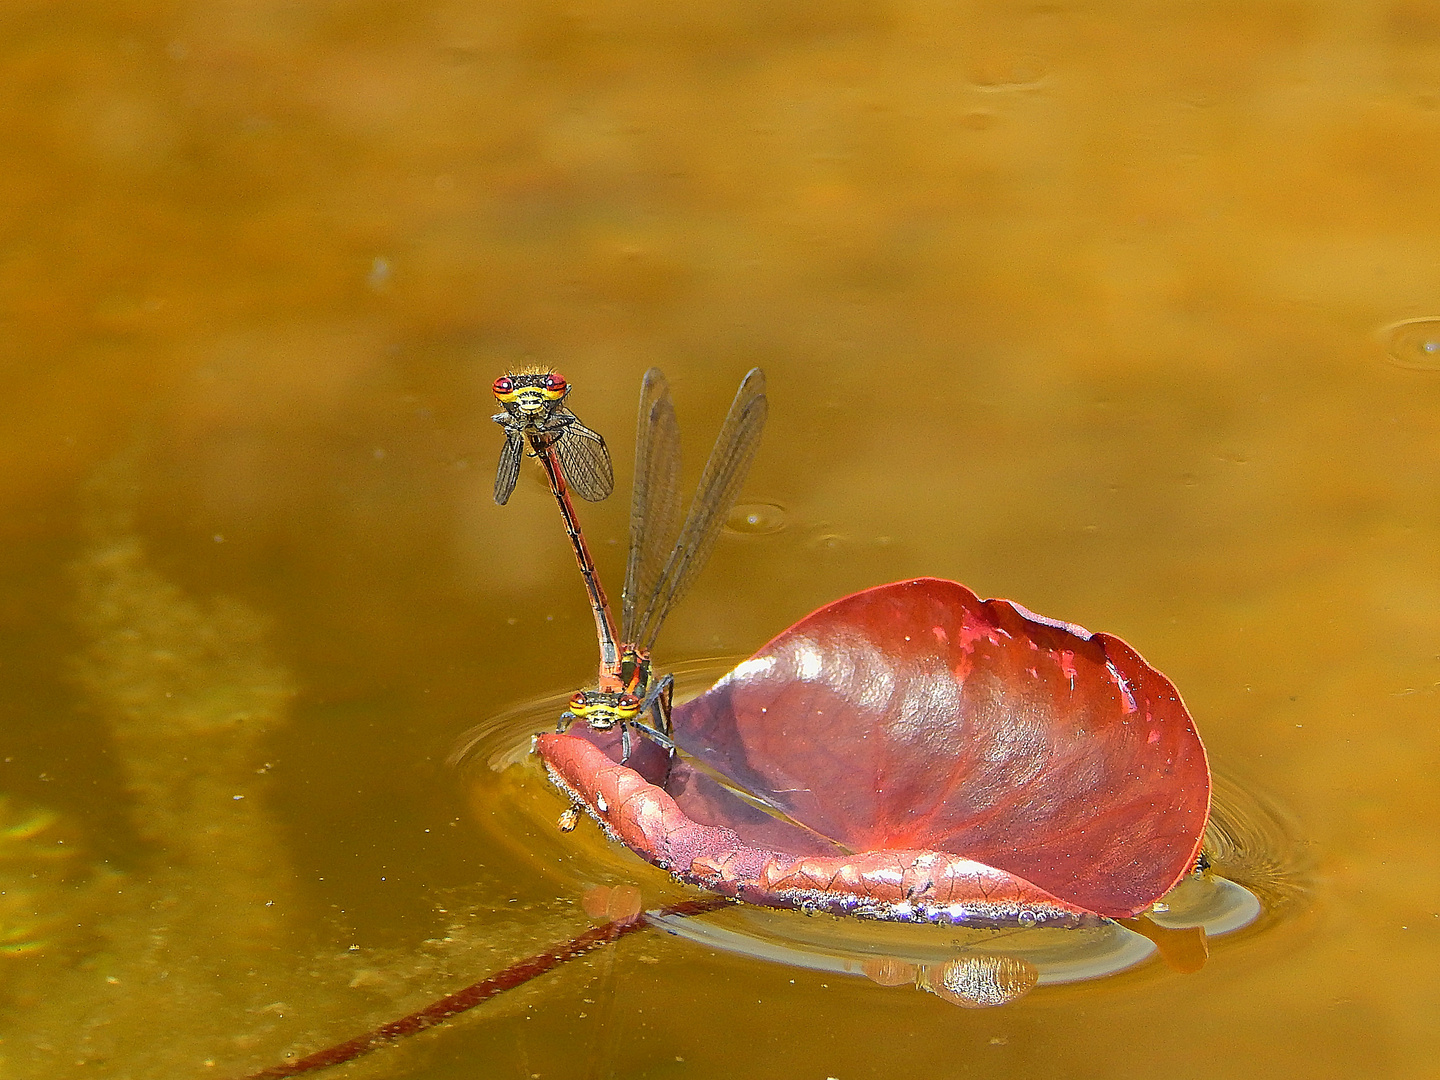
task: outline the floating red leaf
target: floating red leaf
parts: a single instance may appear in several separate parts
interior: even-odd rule
[[[536,745],[552,775],[621,841],[684,879],[750,900],[895,918],[1001,923],[1077,923],[1091,913],[1119,918],[1141,912],[1193,868],[1208,813],[1210,786],[1204,748],[1174,687],[1118,638],[1041,618],[1005,600],[983,601],[954,581],[923,579],[874,588],[831,603],[790,627],[704,694],[674,709],[676,740],[703,768],[681,761],[665,777],[663,755],[651,743],[621,767],[611,739],[578,726],[568,735],[542,735]],[[703,770],[708,769],[791,820],[783,820],[745,802]]]

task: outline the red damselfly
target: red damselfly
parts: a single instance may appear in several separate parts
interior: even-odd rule
[[[666,617],[708,560],[757,450],[768,411],[763,371],[752,368],[737,390],[683,523],[680,514],[680,443],[678,426],[666,379],[653,367],[643,376],[636,442],[636,461],[630,523],[630,545],[622,603],[621,643],[616,650],[613,619],[564,486],[568,474],[564,446],[573,436],[604,447],[603,439],[586,429],[578,436],[573,415],[559,405],[569,388],[553,371],[497,379],[496,394],[507,409],[507,440],[497,484],[508,477],[507,495],[515,480],[506,470],[518,469],[520,439],[528,439],[535,456],[539,457],[564,515],[600,631],[601,659],[598,688],[576,692],[557,726],[562,730],[578,718],[599,732],[620,727],[623,760],[629,759],[631,726],[671,749],[669,712],[673,678],[668,675],[652,683],[650,651]],[[524,409],[520,394],[531,391]],[[562,389],[548,389],[546,378]],[[649,714],[653,725],[640,719]]]
[[[613,618],[568,493],[572,489],[588,501],[602,501],[613,491],[614,483],[610,454],[601,435],[585,427],[563,403],[572,389],[560,373],[544,369],[527,369],[497,378],[491,388],[505,411],[491,417],[505,430],[505,443],[501,451],[494,489],[495,502],[504,506],[515,487],[525,445],[543,466],[552,492],[558,504],[585,584],[595,620],[600,651],[600,685],[615,686],[620,661]]]

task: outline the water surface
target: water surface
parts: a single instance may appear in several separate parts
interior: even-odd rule
[[[1217,946],[1194,975],[1153,965],[1099,981],[1044,987],[1009,1008],[964,1012],[932,996],[721,953],[663,934],[640,934],[351,1070],[376,1077],[985,1077],[1429,1076],[1440,953],[1436,704],[1440,678],[1440,383],[1423,320],[1440,317],[1433,163],[1440,155],[1440,16],[1421,3],[1200,3],[1146,7],[1001,4],[355,3],[180,0],[164,4],[11,3],[0,36],[0,329],[4,356],[0,544],[0,813],[0,1061],[13,1076],[228,1077],[357,1033],[589,925],[579,886],[587,849],[492,826],[534,793],[535,776],[475,787],[443,763],[462,731],[538,697],[575,690],[593,671],[593,629],[554,508],[532,470],[504,509],[489,500],[499,442],[488,385],[507,365],[553,363],[575,384],[574,410],[612,442],[623,492],[640,372],[659,363],[671,379],[693,476],[743,370],[766,367],[772,424],[745,493],[762,526],[730,534],[660,640],[665,664],[742,656],[824,601],[882,581],[934,574],[1127,640],[1182,689],[1217,767],[1285,808],[1314,886],[1291,916]],[[623,564],[624,498],[583,510],[613,593]],[[630,883],[659,903],[671,886],[636,861]]]

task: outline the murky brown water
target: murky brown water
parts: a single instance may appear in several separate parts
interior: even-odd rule
[[[614,445],[623,492],[639,373],[656,362],[670,375],[694,470],[744,368],[764,364],[772,423],[744,498],[784,508],[781,530],[728,537],[661,639],[665,662],[742,655],[818,604],[868,584],[932,573],[1129,640],[1184,692],[1217,765],[1287,808],[1316,884],[1302,913],[1216,948],[1196,975],[1144,969],[969,1013],[928,995],[742,959],[643,933],[351,1070],[372,1077],[998,1076],[1432,1076],[1440,941],[1436,711],[1440,684],[1440,336],[1409,320],[1440,315],[1434,162],[1440,159],[1440,11],[1428,4],[1205,3],[1091,10],[1063,5],[217,2],[135,5],[12,3],[0,17],[0,323],[5,351],[0,776],[3,809],[0,1070],[13,1076],[228,1077],[359,1032],[584,927],[585,842],[557,869],[491,820],[548,793],[515,770],[476,789],[442,763],[460,732],[523,701],[579,687],[593,671],[593,632],[553,505],[532,473],[506,508],[493,506],[492,378],[519,361],[557,364],[576,386],[574,408]],[[583,511],[618,592],[625,498]],[[634,861],[647,904],[676,891]]]

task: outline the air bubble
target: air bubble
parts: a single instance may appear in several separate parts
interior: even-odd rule
[[[1397,366],[1412,370],[1440,371],[1440,317],[1424,317],[1399,321],[1381,329],[1378,336],[1385,345],[1389,360]]]
[[[726,521],[726,526],[729,531],[742,534],[761,535],[778,532],[785,527],[786,515],[784,508],[776,504],[764,503],[739,504],[732,510]]]
[[[916,985],[956,1005],[966,1008],[983,1008],[1004,1005],[1024,997],[1038,982],[1039,970],[1026,959],[1004,956],[972,956],[957,959],[943,965],[923,965],[916,977]]]

